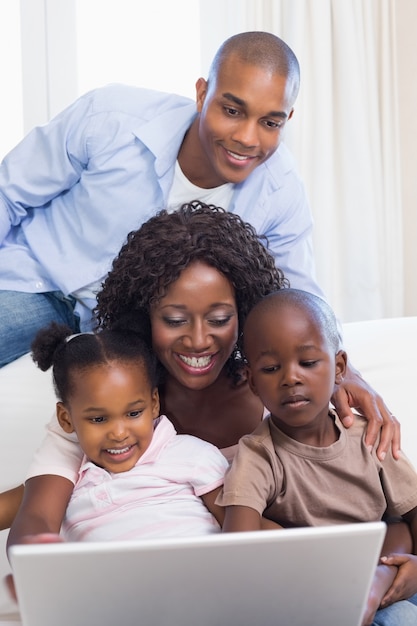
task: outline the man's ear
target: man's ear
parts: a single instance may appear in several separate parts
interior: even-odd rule
[[[58,402],[56,405],[56,412],[58,421],[63,430],[67,433],[71,433],[75,431],[72,421],[71,417],[68,410],[62,402]]]
[[[197,81],[195,86],[196,88],[196,98],[197,110],[200,114],[207,94],[208,88],[208,84],[205,79],[200,77]]]
[[[342,350],[337,352],[335,357],[336,369],[335,384],[339,384],[342,382],[346,372],[347,366],[347,353]]]

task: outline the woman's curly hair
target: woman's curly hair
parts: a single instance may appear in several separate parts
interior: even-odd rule
[[[202,261],[216,269],[229,279],[235,290],[240,335],[247,314],[260,299],[271,292],[288,285],[282,271],[276,268],[274,258],[261,241],[254,228],[235,214],[230,213],[221,208],[195,201],[170,214],[164,209],[147,221],[137,230],[131,232],[116,258],[97,298],[96,316],[99,327],[108,328],[126,319],[126,326],[141,324],[143,332],[145,326],[150,337],[150,310],[166,293],[170,285],[178,279],[182,271],[195,261]],[[236,367],[230,364],[235,373],[241,366],[241,361],[237,355],[232,355],[232,361],[237,361]]]

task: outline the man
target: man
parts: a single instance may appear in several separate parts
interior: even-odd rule
[[[292,50],[277,36],[263,32],[246,32],[231,37],[221,46],[212,63],[207,81],[200,77],[196,84],[196,103],[176,95],[122,86],[108,86],[85,95],[46,125],[35,129],[3,160],[0,170],[0,367],[28,351],[36,331],[53,320],[69,324],[76,331],[90,328],[96,294],[128,232],[136,228],[162,207],[174,210],[184,202],[196,199],[221,206],[236,213],[267,237],[271,251],[293,287],[323,295],[315,280],[311,237],[312,217],[292,156],[281,142],[283,129],[291,117],[299,86],[299,64]],[[382,420],[388,424],[380,448],[385,449],[397,424],[379,397],[351,370],[351,390],[334,397],[339,411],[351,421],[347,397],[352,405],[359,405],[373,421],[367,432],[372,444]],[[398,431],[393,443],[398,446]]]
[[[302,186],[290,155],[284,146],[276,153],[286,121],[291,117],[299,83],[298,61],[286,44],[270,33],[255,32],[238,35],[225,42],[214,59],[208,81],[201,78],[197,81],[197,105],[184,97],[122,86],[110,86],[88,93],[45,126],[33,130],[5,159],[0,169],[0,322],[0,365],[30,350],[30,343],[37,329],[56,317],[71,324],[76,331],[79,317],[82,330],[90,326],[94,295],[130,230],[135,229],[159,209],[167,207],[174,209],[184,202],[198,199],[222,206],[251,222],[260,234],[267,234],[279,265],[297,285],[321,293],[312,278],[311,216]]]

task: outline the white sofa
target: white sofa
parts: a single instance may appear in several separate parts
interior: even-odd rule
[[[402,448],[417,468],[417,410],[412,392],[417,376],[416,356],[417,346],[417,317],[411,317],[349,323],[343,326],[345,347],[352,362],[361,372],[363,376],[383,397],[389,407],[402,423]],[[1,463],[0,482],[0,492],[22,482],[33,452],[43,437],[45,426],[54,411],[55,398],[52,386],[50,373],[41,373],[27,355],[0,370],[0,421],[1,427],[0,454]],[[0,625],[16,626],[18,618],[15,605],[10,601],[2,580],[10,570],[5,552],[6,531],[2,531],[0,537]]]

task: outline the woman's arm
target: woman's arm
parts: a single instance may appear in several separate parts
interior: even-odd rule
[[[17,543],[22,543],[22,538],[28,535],[37,535],[41,533],[59,533],[61,523],[78,474],[83,454],[75,436],[66,434],[60,426],[55,415],[48,424],[47,434],[35,454],[27,475],[22,503],[10,530],[8,544]],[[8,497],[5,502],[9,508],[10,522],[15,515],[17,502]]]
[[[16,515],[22,500],[24,487],[21,485],[12,489],[11,489],[0,494],[0,530],[2,530],[10,528]]]
[[[55,414],[48,424],[47,433],[34,455],[26,477],[26,480],[40,476],[56,474],[75,483],[83,454],[75,435],[65,433],[58,423]],[[0,530],[10,528],[19,508],[23,495],[24,488],[21,484],[19,487],[0,493]]]
[[[7,551],[13,544],[28,543],[49,543],[62,541],[59,534],[62,521],[74,486],[72,482],[63,477],[50,475],[43,475],[29,479],[24,486],[23,499],[16,516],[11,526],[7,542]],[[5,582],[11,598],[17,601],[16,593],[14,585],[13,577],[10,573],[6,578]]]
[[[69,480],[60,476],[48,475],[43,475],[31,478],[25,483],[23,499],[18,512],[11,526],[7,543],[7,548],[14,544],[23,543],[43,542],[42,534],[49,536],[48,541],[52,540],[49,535],[55,535],[59,542],[59,533],[66,509],[74,487],[73,483]]]

